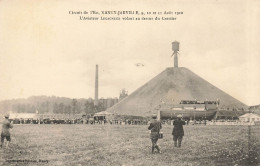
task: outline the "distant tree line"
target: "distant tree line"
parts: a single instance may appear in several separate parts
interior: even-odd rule
[[[46,96],[34,96],[26,99],[17,99],[1,101],[0,104],[0,112],[7,112],[11,111],[21,113],[35,113],[37,109],[39,111],[37,112],[41,114],[46,113],[67,114],[92,114],[97,112],[104,111],[106,108],[104,101],[104,99],[100,102],[99,102],[98,106],[94,106],[94,100],[90,98],[88,99],[73,99],[62,97],[58,97],[54,96],[50,97]]]

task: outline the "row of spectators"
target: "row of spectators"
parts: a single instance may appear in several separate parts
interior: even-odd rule
[[[10,122],[13,124],[92,124],[90,125],[97,124],[103,124],[120,125],[146,125],[148,124],[148,120],[103,120],[85,119],[14,119],[10,119]]]
[[[10,120],[12,124],[82,124],[83,122],[83,120],[81,119],[35,119],[37,120],[33,119],[13,119],[15,120]]]
[[[114,120],[116,119],[112,120],[88,120],[87,119],[86,124],[104,124],[119,125],[147,125],[149,121],[147,120],[127,120],[129,119],[123,120]]]
[[[117,119],[109,120],[103,119],[105,120],[84,119],[80,118],[82,119],[18,119],[10,120],[12,124],[92,124],[90,125],[97,124],[102,124],[121,125],[147,125],[151,122],[149,120],[129,119],[121,120],[123,119]],[[207,125],[207,123],[216,122],[224,122],[224,120],[215,120],[211,121],[205,120],[185,120],[187,126],[188,125]],[[167,119],[169,120],[161,120],[161,123],[165,125],[173,125],[173,120]]]

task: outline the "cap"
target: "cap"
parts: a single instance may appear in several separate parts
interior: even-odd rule
[[[177,118],[182,118],[182,115],[180,113],[178,116],[177,114]]]
[[[156,118],[157,116],[157,114],[153,114],[152,117],[152,118]]]
[[[9,118],[9,114],[5,114],[4,116],[5,118]]]

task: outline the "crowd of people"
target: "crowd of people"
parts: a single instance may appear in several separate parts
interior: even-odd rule
[[[9,120],[11,124],[92,124],[90,125],[98,124],[102,124],[121,125],[147,125],[149,121],[148,120],[130,119],[123,119],[125,120],[120,119],[116,119],[106,120],[107,119],[100,120],[91,118],[89,119],[79,118],[81,119],[56,119],[52,118],[54,119],[11,119]]]
[[[141,119],[143,120],[137,119],[104,119],[102,120],[90,118],[90,119],[81,118],[69,119],[57,119],[53,118],[41,119],[26,119],[20,118],[22,119],[9,119],[10,123],[15,124],[92,124],[90,125],[97,124],[102,124],[121,125],[147,125],[151,122],[150,121],[149,119]],[[185,120],[186,125],[206,125],[209,121],[207,120]],[[164,125],[173,125],[174,120],[168,119],[166,120],[161,120],[161,123]]]
[[[83,122],[83,120],[81,119],[13,119],[15,120],[10,120],[10,123],[15,124],[82,124]]]

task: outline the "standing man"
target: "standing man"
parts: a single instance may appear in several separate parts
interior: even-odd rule
[[[2,148],[4,141],[5,137],[7,141],[6,144],[6,148],[8,148],[9,144],[10,140],[11,142],[10,131],[9,132],[10,128],[14,127],[13,126],[9,121],[9,115],[5,115],[5,119],[2,123],[2,127],[1,138],[1,143],[0,147]]]
[[[182,115],[177,115],[177,121],[176,119],[173,123],[174,127],[172,132],[174,144],[175,147],[181,147],[182,137],[183,139],[184,134],[183,125],[185,125],[185,121],[182,120]]]
[[[151,137],[152,145],[152,153],[154,153],[154,149],[156,148],[157,149],[160,154],[161,152],[158,145],[157,146],[157,142],[159,138],[159,134],[160,130],[162,127],[161,122],[157,120],[156,121],[156,117],[158,116],[154,115],[151,117],[153,118],[148,128],[148,130],[151,130],[150,139]]]

